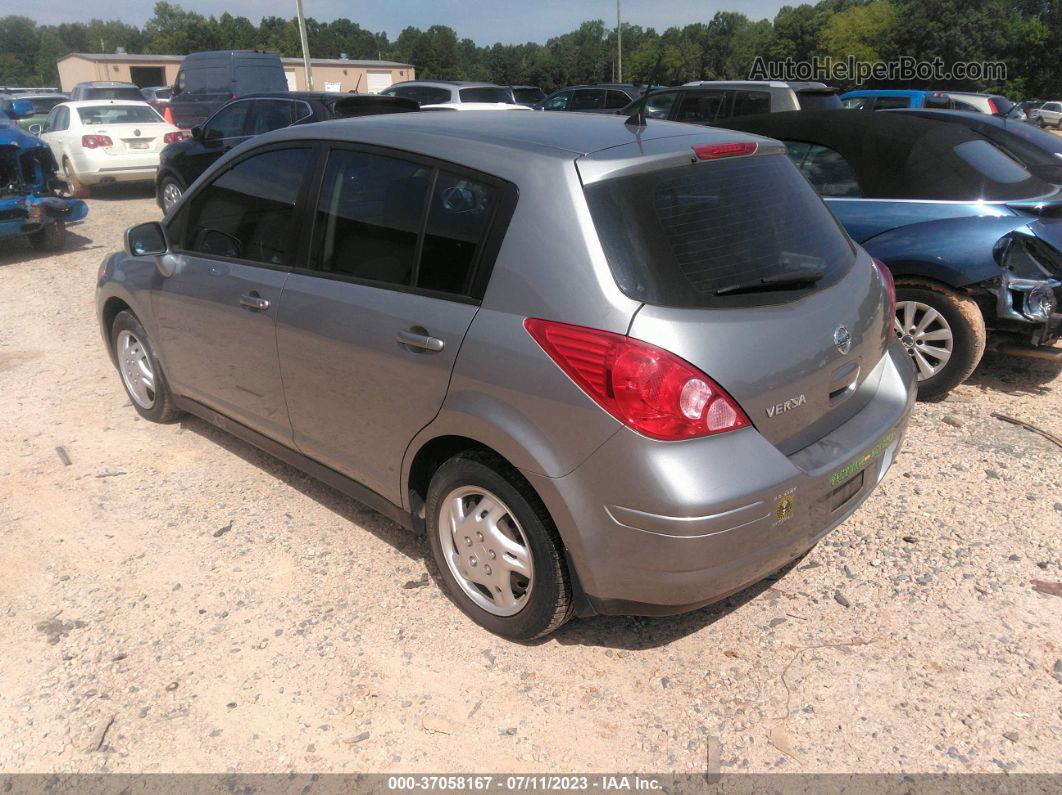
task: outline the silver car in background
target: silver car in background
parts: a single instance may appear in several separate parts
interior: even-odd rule
[[[915,392],[914,368],[891,332],[894,296],[888,272],[851,241],[777,142],[739,133],[654,121],[639,127],[606,115],[466,112],[394,115],[294,127],[256,137],[208,169],[165,220],[129,229],[124,253],[112,254],[101,267],[96,297],[103,337],[135,409],[147,420],[172,421],[184,410],[206,419],[353,496],[407,528],[427,532],[440,583],[475,622],[505,637],[527,640],[553,631],[574,614],[669,614],[698,608],[754,583],[800,556],[859,507],[887,471],[902,440]]]

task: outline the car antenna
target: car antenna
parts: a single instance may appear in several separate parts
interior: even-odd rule
[[[646,121],[644,111],[648,96],[656,82],[662,61],[663,53],[662,47],[651,74],[650,79],[634,113],[629,116],[625,122],[626,125],[638,127],[646,127]]]

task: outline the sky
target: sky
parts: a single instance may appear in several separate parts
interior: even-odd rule
[[[472,38],[477,44],[539,42],[574,29],[585,19],[604,19],[610,26],[615,24],[616,0],[303,0],[305,13],[321,21],[345,17],[374,32],[385,31],[392,40],[408,25],[425,29],[434,24],[445,24],[455,29],[459,37]],[[726,0],[722,3],[705,0],[622,0],[623,22],[657,29],[709,21],[718,10],[740,11],[753,20],[774,17],[785,0]],[[23,14],[43,24],[88,20],[92,18],[117,19],[140,26],[152,15],[153,0],[109,0],[105,4],[87,3],[82,0],[49,0],[30,9],[24,7],[8,12]],[[257,24],[262,16],[294,17],[295,0],[171,0],[186,10],[217,16],[226,11],[235,16],[246,16]]]

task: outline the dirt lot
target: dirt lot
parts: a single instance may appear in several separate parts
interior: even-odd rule
[[[0,734],[0,771],[704,771],[708,737],[719,738],[723,770],[1062,772],[1062,598],[1034,591],[1032,581],[1062,582],[1062,451],[1038,435],[989,417],[996,410],[1062,434],[1062,375],[1056,366],[990,355],[974,378],[943,403],[918,406],[906,447],[885,482],[861,510],[792,569],[714,607],[674,619],[604,618],[573,622],[545,642],[527,646],[507,643],[478,629],[447,601],[431,579],[426,544],[378,515],[195,419],[160,427],[137,419],[106,356],[93,312],[95,270],[128,224],[160,215],[147,191],[125,190],[91,200],[88,221],[71,229],[71,249],[59,257],[39,256],[21,241],[0,251]]]

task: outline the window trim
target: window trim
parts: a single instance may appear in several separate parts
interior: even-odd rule
[[[301,264],[291,269],[293,273],[408,294],[480,306],[499,252],[518,202],[519,192],[516,185],[501,178],[469,167],[406,150],[366,143],[323,140],[318,142],[319,150],[311,186],[304,209],[303,234],[308,238],[303,248]],[[419,164],[432,169],[424,210],[420,223],[411,278],[412,284],[404,285],[329,272],[312,267],[313,257],[320,245],[323,232],[317,222],[317,210],[329,155],[335,151],[350,151],[383,156]],[[431,206],[431,200],[440,170],[468,177],[495,188],[499,197],[482,238],[463,293],[451,293],[417,287],[415,283],[419,274],[420,262]]]
[[[300,225],[292,265],[280,265],[242,258],[230,257],[188,250],[177,245],[175,239],[184,238],[188,215],[183,218],[181,212],[162,220],[167,242],[171,252],[205,259],[283,272],[292,272],[306,261],[308,244],[305,220],[310,186],[316,181],[321,167],[319,146],[317,141],[294,140],[269,143],[250,150],[227,164],[225,168],[214,173],[209,181],[200,184],[187,196],[182,209],[187,210],[197,199],[201,193],[230,171],[250,158],[276,150],[299,149],[308,150],[310,155],[308,167],[300,187],[293,210],[293,219],[304,219]],[[183,220],[176,236],[172,231],[177,225],[178,218]]]

